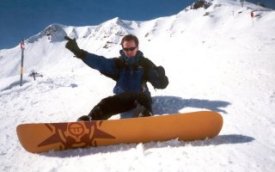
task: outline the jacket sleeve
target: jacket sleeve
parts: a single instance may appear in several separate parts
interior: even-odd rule
[[[106,76],[113,78],[117,75],[118,71],[116,67],[115,60],[113,59],[109,59],[103,56],[95,55],[97,54],[87,53],[85,57],[81,59],[83,60],[83,62],[93,69],[98,70],[98,71]]]

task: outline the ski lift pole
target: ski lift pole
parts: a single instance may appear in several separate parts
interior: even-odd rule
[[[24,43],[24,39],[23,39],[20,44],[21,52],[21,61],[20,76],[20,86],[24,85],[23,84],[23,78],[24,64],[24,51],[25,47]]]
[[[244,1],[246,0],[240,0],[242,8],[244,5]]]

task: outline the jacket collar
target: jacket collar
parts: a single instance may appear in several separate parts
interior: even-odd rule
[[[120,53],[121,57],[124,61],[125,62],[130,65],[133,64],[137,63],[140,59],[142,56],[143,58],[143,51],[142,53],[139,49],[137,52],[136,56],[130,58],[126,56],[124,52],[122,51],[124,50],[120,50]]]

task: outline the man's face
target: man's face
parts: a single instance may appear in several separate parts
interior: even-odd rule
[[[124,52],[127,57],[133,57],[137,54],[138,48],[134,41],[132,40],[128,41],[124,41],[122,45],[123,49]]]

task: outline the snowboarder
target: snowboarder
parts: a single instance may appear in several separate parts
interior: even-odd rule
[[[112,58],[108,58],[94,54],[88,52],[79,48],[75,39],[72,39],[66,36],[65,39],[69,41],[64,45],[78,58],[82,60],[86,64],[106,76],[116,81],[116,85],[113,89],[114,95],[103,99],[92,109],[88,115],[81,116],[78,121],[98,120],[107,119],[112,116],[112,115],[129,111],[135,111],[135,116],[148,116],[152,115],[152,102],[151,95],[147,86],[147,81],[151,83],[154,88],[165,89],[169,82],[164,69],[162,66],[157,66],[151,61],[143,56],[143,54],[139,49],[139,41],[137,37],[131,34],[130,34],[123,37],[121,42],[122,50],[120,50],[120,57]]]

